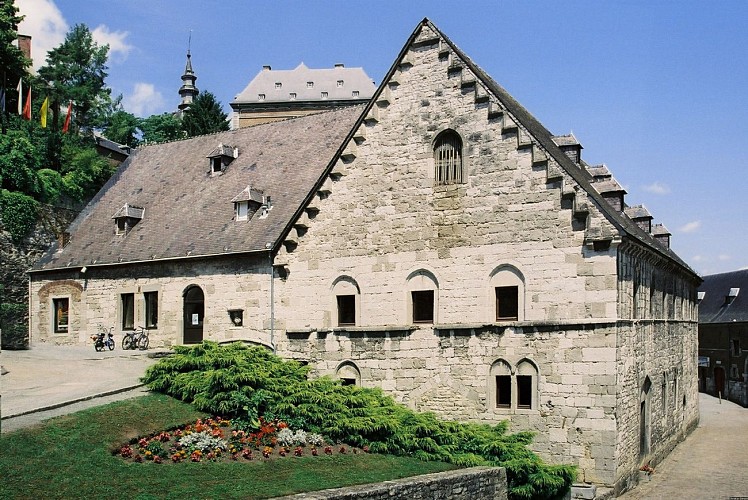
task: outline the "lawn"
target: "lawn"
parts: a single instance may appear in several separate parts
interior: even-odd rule
[[[356,454],[310,457],[288,457],[272,461],[202,462],[198,463],[186,462],[177,464],[131,463],[113,455],[113,451],[132,439],[175,427],[206,416],[191,406],[164,395],[148,395],[142,397],[98,407],[50,420],[39,426],[3,435],[0,440],[0,498],[193,498],[265,498],[315,490],[375,482],[453,469],[454,465],[438,462],[425,462],[411,458],[372,454]]]

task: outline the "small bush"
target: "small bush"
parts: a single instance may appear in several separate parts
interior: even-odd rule
[[[20,242],[31,230],[34,226],[36,222],[39,206],[38,202],[31,197],[19,192],[13,192],[3,189],[0,192],[0,221],[4,227],[10,234],[14,242]]]

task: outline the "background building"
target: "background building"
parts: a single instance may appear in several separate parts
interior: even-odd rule
[[[343,64],[337,64],[332,69],[310,69],[302,63],[293,70],[273,70],[267,65],[230,104],[232,109],[232,129],[302,116],[336,108],[364,103],[368,101],[377,89],[374,83],[366,74],[362,68],[345,68]]]
[[[748,269],[702,277],[704,281],[699,290],[699,391],[727,399],[748,408],[748,296]]]

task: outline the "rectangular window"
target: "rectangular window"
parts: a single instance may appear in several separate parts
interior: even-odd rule
[[[518,286],[506,286],[504,287],[496,287],[495,291],[496,295],[496,319],[500,321],[514,320],[518,319]]]
[[[338,319],[338,326],[355,325],[356,310],[355,309],[355,295],[337,295]]]
[[[412,291],[413,323],[434,323],[434,290],[426,290],[424,291]]]
[[[342,80],[337,80],[337,87],[339,88],[343,87],[344,81]]]
[[[236,221],[244,221],[248,220],[248,211],[249,205],[248,201],[240,201],[236,203]]]
[[[360,94],[359,91],[352,91],[352,97],[359,97]]]
[[[290,100],[295,100],[297,96],[297,94],[295,93],[290,93],[289,96]]]
[[[265,94],[258,94],[258,100],[260,101],[264,101],[265,99]]]
[[[145,312],[145,328],[154,329],[158,327],[158,292],[144,292]]]
[[[498,375],[496,378],[496,408],[509,408],[511,405],[511,375]]]
[[[281,89],[282,87],[282,83],[280,82],[276,82],[275,84],[275,88],[277,89]]]
[[[740,343],[739,339],[731,339],[731,355],[736,357],[741,355],[741,352]]]
[[[121,295],[121,306],[122,330],[134,330],[134,293],[126,293]]]
[[[307,85],[307,88],[312,88],[314,87],[314,83],[312,81],[308,81],[306,85]]]
[[[528,375],[517,375],[517,407],[528,409],[532,408],[532,376]]]
[[[221,172],[223,168],[222,159],[220,156],[219,157],[215,157],[211,158],[211,162],[212,172],[215,173]]]
[[[54,316],[54,333],[67,333],[69,330],[69,298],[58,298],[53,300]]]
[[[321,92],[321,98],[324,99],[328,98],[328,92]]]
[[[343,378],[339,379],[341,380],[343,386],[353,386],[357,385],[356,383],[356,379],[352,378]]]

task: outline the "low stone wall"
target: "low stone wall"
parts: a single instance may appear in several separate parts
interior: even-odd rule
[[[379,483],[352,487],[326,490],[282,497],[286,499],[308,499],[389,500],[396,498],[407,498],[411,500],[443,500],[461,499],[470,500],[492,499],[503,500],[507,499],[507,482],[505,469],[496,467],[475,467],[464,469],[412,477]]]

